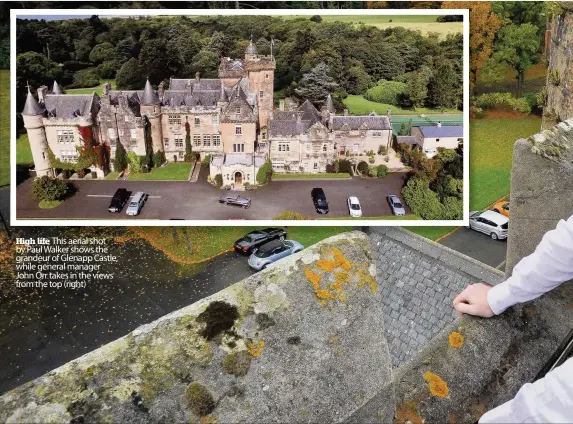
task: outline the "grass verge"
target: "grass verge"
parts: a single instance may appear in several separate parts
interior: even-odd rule
[[[54,201],[47,200],[44,200],[40,201],[38,206],[42,209],[51,209],[56,207],[60,205],[60,204],[64,202],[61,200],[52,200]]]
[[[10,75],[8,70],[0,70],[0,110],[4,111],[0,115],[0,186],[8,185],[10,181]]]
[[[186,181],[192,168],[193,163],[185,163],[170,163],[161,168],[155,168],[149,173],[130,173],[127,180],[182,180]]]
[[[103,91],[103,85],[108,82],[108,80],[100,80],[100,84],[98,86],[90,88],[67,89],[65,91],[66,94],[91,94],[94,92],[100,96],[102,95]],[[112,91],[116,89],[116,84],[114,79],[110,80],[109,81],[112,87]]]
[[[105,179],[108,180],[114,180],[119,176],[119,172],[109,172],[108,175],[106,175]]]
[[[309,179],[348,179],[352,177],[347,173],[336,173],[314,174],[281,174],[277,173],[272,176],[273,180],[286,180]]]

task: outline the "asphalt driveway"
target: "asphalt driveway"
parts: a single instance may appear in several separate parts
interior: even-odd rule
[[[312,219],[323,217],[349,217],[346,199],[351,196],[357,196],[361,204],[364,217],[388,216],[392,214],[386,199],[386,195],[393,194],[400,195],[406,173],[392,173],[381,179],[377,179],[354,177],[348,180],[292,181],[274,181],[260,189],[236,193],[250,198],[252,202],[251,207],[246,210],[235,206],[220,204],[217,200],[226,192],[214,187],[206,181],[206,171],[197,183],[182,181],[135,181],[99,180],[73,181],[79,191],[72,197],[54,209],[40,209],[35,201],[29,196],[31,178],[17,186],[17,217],[21,219],[35,218],[46,219],[66,218],[71,219],[183,219],[187,220],[272,219],[284,211],[298,212]],[[138,217],[127,216],[124,209],[121,213],[110,214],[107,210],[110,200],[116,189],[122,187],[132,192],[143,191],[149,195],[149,199]],[[313,187],[323,187],[331,208],[329,214],[325,216],[316,213],[310,195]]]

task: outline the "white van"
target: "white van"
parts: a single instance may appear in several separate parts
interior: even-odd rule
[[[139,214],[144,204],[148,197],[147,193],[141,192],[136,192],[133,196],[129,203],[126,213],[128,215],[135,216]]]

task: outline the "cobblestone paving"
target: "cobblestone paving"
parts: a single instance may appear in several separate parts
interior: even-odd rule
[[[392,358],[392,365],[396,368],[403,364],[426,344],[430,340],[458,316],[452,306],[453,299],[470,281],[470,276],[458,270],[450,269],[434,259],[410,248],[394,240],[378,234],[371,234],[372,249],[376,260],[378,282],[382,291],[384,320],[387,340]]]

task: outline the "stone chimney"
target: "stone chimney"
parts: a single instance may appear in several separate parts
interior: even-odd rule
[[[196,72],[195,77],[195,82],[198,83],[200,82],[200,72]]]
[[[343,111],[343,115],[346,116],[348,116],[348,109],[345,108]]]
[[[161,102],[163,102],[164,94],[164,81],[161,81],[159,85],[158,86],[157,93],[159,98]]]
[[[45,103],[45,97],[47,93],[48,87],[44,85],[37,89],[38,98],[38,102],[41,104]]]
[[[279,109],[280,111],[284,111],[285,109],[285,99],[280,99],[279,102]]]
[[[387,112],[386,112],[388,117],[390,118],[391,114],[391,109],[389,108],[387,108]]]
[[[105,96],[109,95],[111,90],[111,85],[108,81],[103,87],[102,94]]]
[[[302,121],[302,111],[298,111],[297,110],[296,115],[297,124],[300,124]]]

